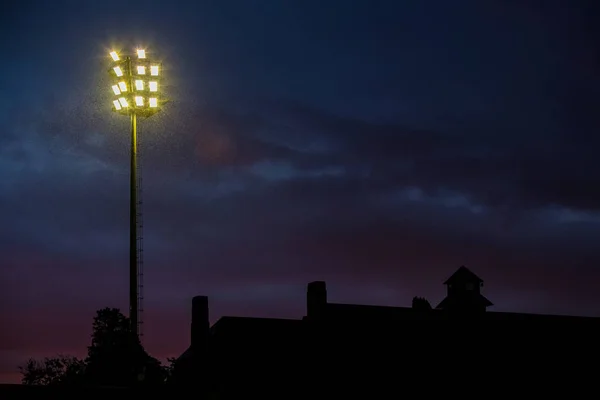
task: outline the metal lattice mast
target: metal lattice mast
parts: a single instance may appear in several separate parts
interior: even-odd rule
[[[139,308],[138,303],[138,265],[138,213],[137,209],[138,205],[137,192],[138,192],[137,163],[137,116],[135,112],[131,112],[131,156],[130,179],[130,231],[129,240],[130,244],[129,255],[129,305],[131,330],[134,335],[134,339],[138,340],[138,330],[139,326],[138,311]]]
[[[144,250],[143,243],[143,191],[142,187],[143,169],[143,157],[141,157],[141,151],[139,150],[141,146],[140,135],[138,135],[138,175],[136,191],[137,189],[137,250],[138,254],[137,259],[137,274],[138,296],[137,300],[138,314],[138,335],[141,341],[143,334],[143,313],[144,309],[143,305],[144,295],[144,285],[143,281],[144,275],[144,270],[143,265],[144,259],[143,254]]]

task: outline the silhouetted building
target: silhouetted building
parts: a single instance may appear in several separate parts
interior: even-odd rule
[[[446,280],[447,294],[434,310],[426,299],[415,297],[412,307],[395,307],[329,303],[325,281],[308,283],[306,316],[297,320],[258,318],[223,317],[209,328],[207,297],[197,297],[193,300],[191,345],[179,358],[176,367],[177,383],[203,386],[222,393],[242,386],[249,391],[264,394],[267,388],[277,391],[285,387],[306,390],[308,395],[316,388],[351,391],[355,388],[396,387],[400,378],[407,384],[414,378],[439,373],[441,379],[453,379],[459,376],[482,380],[499,379],[524,379],[534,371],[548,379],[561,372],[584,374],[582,362],[595,362],[599,354],[597,342],[600,325],[600,318],[558,316],[486,311],[493,304],[480,293],[484,281],[463,266]]]
[[[210,329],[208,297],[204,296],[195,296],[192,300],[192,314],[190,344],[189,348],[179,357],[175,366],[174,377],[173,383],[185,385],[188,384],[197,384],[199,379],[206,377],[208,373]]]
[[[462,265],[453,275],[444,282],[447,288],[447,295],[436,308],[442,310],[458,314],[471,314],[470,316],[474,316],[473,314],[480,314],[486,311],[487,307],[494,305],[490,301],[481,294],[481,288],[483,285],[483,280]]]

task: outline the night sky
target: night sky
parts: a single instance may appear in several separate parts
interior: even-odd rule
[[[445,295],[442,281],[463,264],[485,279],[485,295],[495,303],[493,310],[600,316],[600,56],[599,7],[595,1],[472,0],[346,1],[321,0],[107,1],[19,1],[6,2],[0,12],[0,326],[0,381],[18,380],[17,366],[27,358],[67,354],[84,356],[95,310],[108,306],[128,310],[129,120],[112,112],[108,50],[141,46],[164,61],[169,104],[161,114],[139,123],[144,185],[145,289],[145,347],[157,358],[179,355],[188,346],[191,296],[210,295],[212,321],[224,315],[300,318],[304,314],[306,282],[326,279],[331,301],[407,306],[415,295],[427,297],[435,306]]]

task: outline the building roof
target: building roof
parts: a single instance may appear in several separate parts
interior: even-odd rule
[[[457,304],[465,301],[465,298],[457,298],[449,296],[441,301],[436,307],[436,309],[443,309],[453,305],[457,305]],[[480,294],[475,295],[477,296],[469,296],[469,302],[479,303],[475,305],[486,307],[489,307],[495,305],[484,296]]]
[[[364,321],[377,320],[381,321],[386,320],[403,319],[411,315],[413,311],[411,308],[403,307],[364,305],[352,304],[326,303],[326,315],[328,319],[340,320],[345,319],[364,322]]]
[[[289,339],[297,336],[302,333],[301,326],[303,320],[266,318],[242,317],[223,316],[211,326],[209,337],[213,344],[224,341],[228,343],[246,344],[253,342],[254,344],[268,342],[278,343],[282,338]],[[193,359],[197,354],[194,348],[190,345],[177,360]]]
[[[223,316],[211,328],[211,336],[213,335],[225,333],[232,333],[249,330],[258,334],[262,334],[266,332],[274,332],[281,333],[296,329],[302,324],[302,320],[296,319],[257,318],[253,317],[241,317]]]
[[[461,266],[458,270],[451,275],[444,283],[445,285],[452,284],[458,282],[471,282],[479,284],[479,283],[483,283],[483,280],[467,268],[465,266]]]
[[[599,317],[546,314],[521,313],[511,312],[486,312],[485,315],[487,320],[501,322],[545,323],[558,324],[563,324],[572,328],[581,326],[583,325],[597,328],[600,327],[600,319]]]

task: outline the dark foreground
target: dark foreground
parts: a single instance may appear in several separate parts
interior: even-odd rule
[[[547,376],[536,376],[536,371],[532,369],[530,377],[520,377],[516,379],[506,376],[486,382],[477,382],[464,375],[461,379],[445,379],[441,377],[435,377],[435,373],[415,379],[399,376],[394,385],[363,385],[350,379],[339,387],[318,387],[311,385],[302,387],[269,385],[265,387],[258,385],[242,385],[232,384],[224,393],[203,393],[192,388],[161,387],[157,388],[126,388],[104,387],[100,388],[29,386],[14,384],[0,384],[0,400],[16,399],[64,399],[73,396],[80,398],[107,398],[111,396],[128,396],[132,399],[137,397],[172,399],[178,398],[215,400],[228,399],[247,399],[251,398],[287,400],[292,399],[333,399],[340,398],[389,399],[442,396],[457,396],[463,398],[493,399],[506,396],[532,396],[537,399],[546,396],[565,396],[569,398],[582,398],[592,388],[594,381],[586,377],[566,381],[553,379]]]

